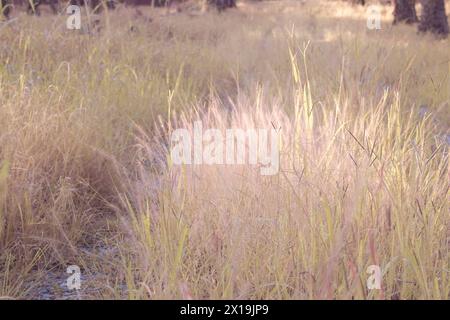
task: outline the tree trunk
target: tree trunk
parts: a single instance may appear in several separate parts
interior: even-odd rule
[[[1,18],[2,13],[4,17],[9,18],[10,8],[11,10],[10,2],[6,0],[0,0],[0,16]]]
[[[364,7],[365,3],[365,0],[353,0],[353,3],[356,4],[363,5]]]
[[[232,8],[236,7],[236,0],[212,0],[213,4],[214,3],[218,10],[220,12],[228,8]]]
[[[420,23],[418,28],[420,32],[425,32],[429,31],[440,36],[446,37],[449,33],[449,27],[445,9],[445,4],[444,0],[422,0],[422,5],[423,9]]]
[[[395,8],[394,9],[394,24],[401,23],[405,23],[410,24],[418,22],[417,14],[415,8],[415,0],[395,0],[394,3]]]

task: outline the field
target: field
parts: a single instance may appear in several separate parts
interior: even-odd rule
[[[450,89],[450,41],[418,34],[414,26],[392,26],[392,6],[382,6],[382,30],[367,29],[365,8],[338,1],[293,1],[241,2],[235,10],[203,12],[190,3],[180,10],[122,7],[96,15],[82,10],[82,30],[67,30],[65,16],[45,12],[37,18],[16,10],[10,22],[0,22],[0,297],[4,299],[444,299],[450,299],[450,209],[449,205]],[[170,133],[176,128],[189,128],[200,118],[205,128],[275,128],[279,134],[280,169],[278,175],[262,176],[257,165],[174,165],[169,156]],[[68,290],[66,268],[71,265],[81,267],[81,290]],[[371,290],[367,288],[368,266],[380,266],[382,273],[381,289]]]

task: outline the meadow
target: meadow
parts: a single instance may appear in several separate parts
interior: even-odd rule
[[[450,88],[450,41],[416,33],[415,27],[404,25],[392,26],[392,6],[382,6],[382,30],[367,29],[365,8],[338,1],[285,1],[245,2],[220,14],[198,10],[194,4],[174,12],[163,9],[122,7],[96,15],[82,9],[82,30],[67,30],[66,16],[44,13],[38,18],[16,11],[11,20],[0,24],[0,297],[4,299],[433,299],[450,299],[450,210],[449,206]],[[280,172],[271,176],[261,176],[257,165],[174,165],[169,158],[170,133],[174,128],[190,126],[199,119],[210,128],[278,128],[280,136]],[[72,292],[65,287],[68,265],[81,266],[83,288]],[[379,265],[382,271],[381,290],[367,289],[368,266]]]

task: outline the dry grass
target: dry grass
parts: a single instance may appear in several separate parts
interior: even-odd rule
[[[143,15],[125,7],[102,15],[100,26],[87,28],[95,17],[83,20],[83,31],[65,30],[65,16],[30,17],[16,14],[17,19],[0,27],[0,298],[154,298],[373,299],[450,299],[449,249],[450,245],[449,170],[450,42],[417,35],[413,26],[389,26],[390,7],[384,12],[383,30],[367,31],[362,9],[341,4],[310,1],[303,5],[295,2],[242,4],[239,10],[219,15],[213,12],[197,15],[195,11],[167,15],[165,11],[142,9]],[[196,119],[203,119],[204,126],[219,128],[280,128],[281,171],[275,176],[260,176],[258,168],[247,166],[172,166],[168,160],[167,143],[171,127],[190,127]],[[69,264],[79,264],[83,272],[83,289],[75,297],[60,286],[66,278],[65,269]],[[366,290],[367,266],[378,263],[383,269],[382,290]]]

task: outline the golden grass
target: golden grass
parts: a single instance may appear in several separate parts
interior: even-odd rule
[[[450,298],[449,255],[450,240],[448,130],[450,123],[450,42],[417,35],[413,27],[389,25],[390,8],[384,12],[382,31],[366,30],[363,10],[332,1],[336,14],[331,16],[328,3],[311,1],[304,4],[286,2],[242,4],[238,11],[199,14],[195,11],[168,15],[166,11],[141,9],[144,14],[125,8],[102,14],[100,26],[88,28],[95,17],[83,20],[83,31],[65,30],[65,17],[45,15],[38,18],[16,13],[17,19],[0,27],[0,298],[120,298],[141,299],[170,298],[265,299],[446,299]],[[190,127],[199,118],[207,128],[280,128],[281,170],[277,176],[260,176],[258,168],[247,166],[173,166],[168,159],[167,145],[171,128]],[[62,287],[67,265],[77,264],[83,269],[83,287],[79,295],[70,295]],[[366,268],[374,263],[383,269],[382,291],[366,289]]]

